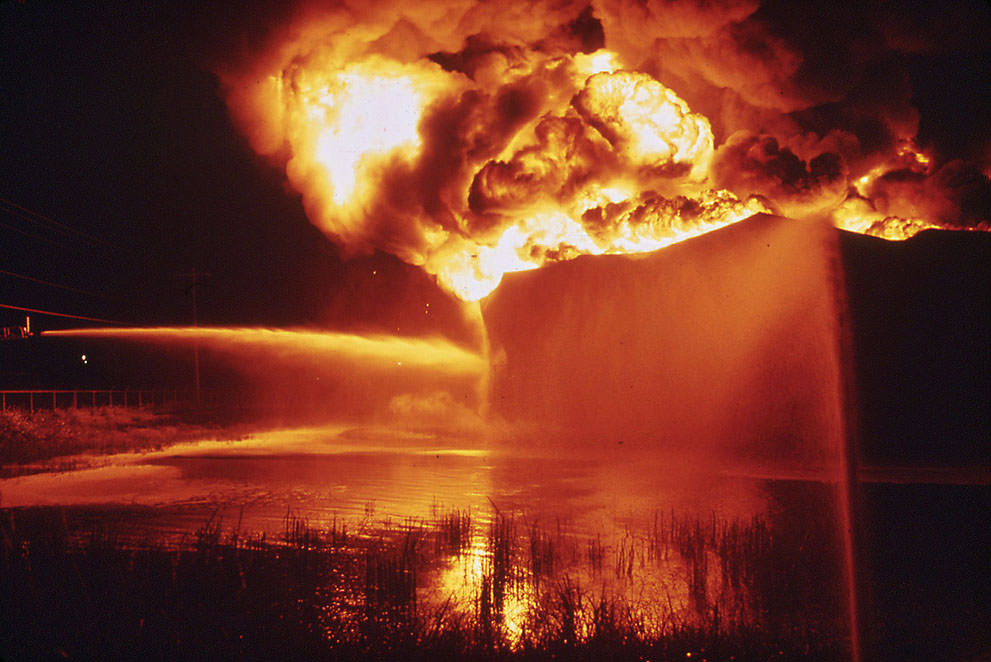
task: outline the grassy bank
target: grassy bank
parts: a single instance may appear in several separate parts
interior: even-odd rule
[[[201,415],[185,415],[172,411],[145,408],[97,407],[47,410],[37,410],[32,413],[18,409],[10,409],[0,413],[0,475],[12,475],[28,472],[57,458],[89,453],[97,454],[158,449],[173,443],[218,437],[229,432],[229,426],[218,420],[211,420]]]

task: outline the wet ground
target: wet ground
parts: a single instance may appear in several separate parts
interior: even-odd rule
[[[609,596],[635,606],[659,631],[673,623],[712,622],[807,628],[833,640],[847,640],[850,630],[836,481],[814,472],[706,466],[704,462],[616,446],[593,449],[541,447],[539,443],[501,442],[468,434],[409,433],[386,428],[347,428],[342,426],[261,432],[242,441],[183,444],[160,452],[97,457],[90,467],[63,473],[43,473],[0,481],[0,506],[21,514],[37,507],[57,506],[77,533],[112,530],[115,540],[134,545],[179,546],[208,525],[221,534],[285,539],[289,527],[300,523],[319,531],[344,531],[369,539],[389,531],[431,531],[454,544],[436,547],[415,577],[419,603],[476,610],[502,554],[510,578],[499,594],[499,619],[510,640],[541,599],[540,586],[579,586],[591,596]],[[916,472],[909,480],[866,484],[859,544],[866,643],[889,659],[938,659],[949,651],[976,656],[988,651],[982,629],[991,623],[987,609],[990,489],[987,484],[957,485],[950,479],[925,483]]]

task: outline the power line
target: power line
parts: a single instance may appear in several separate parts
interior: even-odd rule
[[[9,223],[0,222],[0,226],[6,227],[8,229],[31,239],[64,249],[72,247],[67,244],[32,233],[9,224]]]
[[[0,196],[0,212],[29,223],[25,228],[0,217],[0,227],[34,241],[46,244],[53,249],[59,251],[58,263],[67,266],[71,263],[77,268],[93,262],[92,258],[94,254],[100,255],[103,262],[112,261],[122,265],[121,257],[114,249],[119,247],[111,244],[91,234],[76,229],[70,226],[6,198]],[[0,273],[45,285],[103,299],[109,298],[104,294],[95,292],[7,271],[0,270]]]
[[[5,198],[0,197],[0,202],[15,209],[8,209],[4,208],[3,210],[29,221],[41,225],[48,224],[64,231],[75,234],[91,241],[95,241],[94,237],[65,224],[46,216]]]
[[[127,323],[99,318],[61,313],[17,306],[5,304],[0,304],[0,308],[3,308],[44,315],[66,318],[76,319],[118,325],[127,326]]]
[[[9,276],[44,285],[74,292],[103,299],[107,299],[105,295],[99,293],[81,289],[29,276],[0,269],[0,273]]]

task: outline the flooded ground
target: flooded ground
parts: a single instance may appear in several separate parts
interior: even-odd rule
[[[244,529],[272,534],[279,531],[287,508],[316,527],[336,518],[361,519],[373,514],[382,519],[427,518],[438,507],[482,513],[524,514],[543,521],[567,521],[570,528],[583,533],[600,532],[606,519],[659,510],[704,516],[715,513],[728,518],[746,518],[767,513],[766,496],[759,491],[762,480],[726,472],[712,473],[674,457],[616,448],[581,451],[490,442],[480,439],[372,428],[327,427],[265,432],[237,442],[213,441],[176,445],[164,451],[91,457],[76,471],[43,473],[0,481],[3,507],[128,505],[190,511],[194,517],[236,506]],[[155,536],[168,536],[170,516],[164,516]]]
[[[288,543],[302,530],[343,540],[357,553],[392,542],[411,549],[409,598],[422,611],[447,610],[477,619],[482,609],[510,646],[539,625],[546,602],[573,591],[577,604],[577,632],[590,628],[596,604],[616,605],[646,634],[657,636],[681,627],[712,628],[726,632],[742,628],[805,632],[834,652],[848,650],[849,626],[838,537],[835,484],[820,476],[771,476],[706,467],[657,452],[614,446],[579,451],[447,434],[400,432],[384,428],[327,427],[263,432],[241,441],[182,444],[158,452],[100,457],[90,467],[62,473],[43,473],[0,481],[0,504],[16,517],[57,506],[71,537],[89,541],[95,530],[126,546],[180,549],[208,531],[217,540],[240,538]]]
[[[0,481],[0,501],[10,532],[53,516],[84,551],[95,539],[121,548],[177,550],[242,542],[326,551],[335,561],[320,585],[349,582],[324,596],[321,609],[341,615],[383,601],[407,611],[489,623],[508,650],[569,614],[576,639],[602,628],[603,609],[643,637],[665,637],[688,628],[749,640],[757,633],[806,646],[805,659],[850,659],[850,631],[835,481],[811,471],[774,471],[772,467],[707,467],[656,451],[615,446],[567,450],[454,433],[403,432],[387,428],[338,426],[270,431],[243,439],[182,444],[156,452],[96,457],[74,471],[33,474]],[[988,649],[986,593],[991,583],[986,557],[991,537],[986,513],[991,511],[991,485],[974,471],[898,471],[876,467],[864,470],[858,555],[868,659],[976,659]]]

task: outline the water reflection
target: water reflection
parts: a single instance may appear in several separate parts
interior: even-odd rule
[[[69,522],[83,538],[95,525],[114,529],[117,541],[180,547],[209,530],[216,540],[248,537],[323,550],[350,560],[353,586],[327,584],[324,605],[338,616],[353,609],[425,614],[484,625],[511,647],[556,636],[579,642],[608,627],[662,637],[690,627],[723,634],[748,629],[810,633],[836,643],[846,636],[837,543],[834,484],[821,480],[788,480],[701,471],[660,453],[620,449],[559,454],[471,439],[373,429],[316,428],[263,433],[236,443],[208,442],[179,446],[161,452],[103,458],[107,465],[68,473],[32,475],[0,481],[3,507],[63,505]]]

